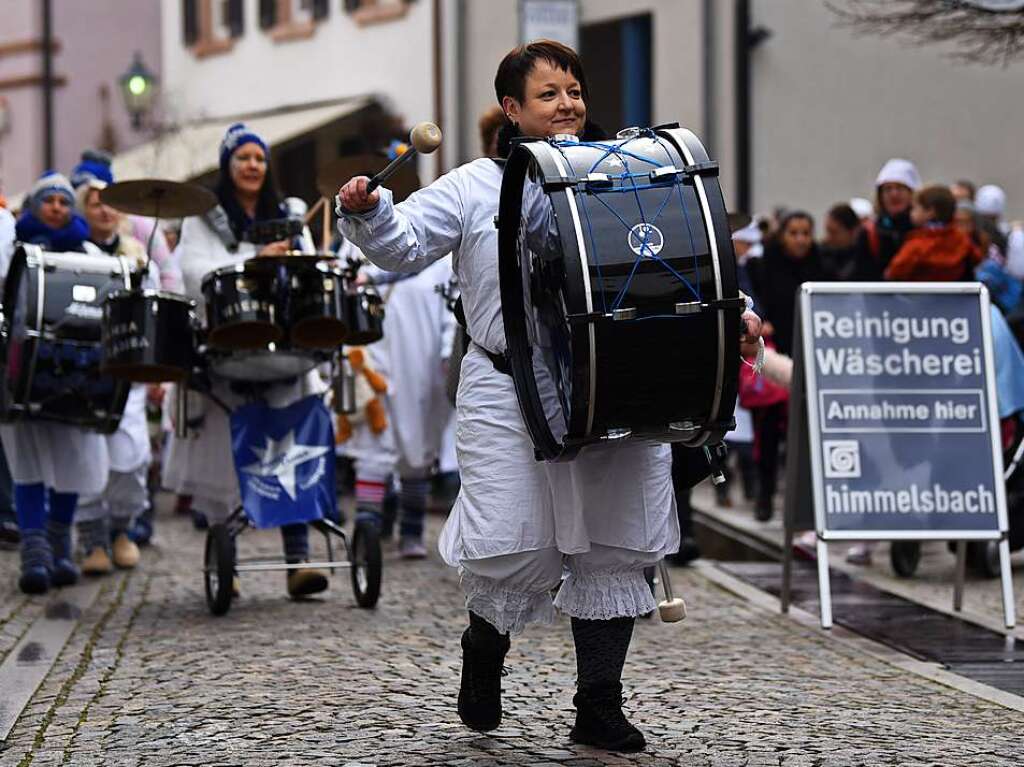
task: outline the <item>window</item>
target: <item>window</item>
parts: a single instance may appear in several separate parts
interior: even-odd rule
[[[316,23],[327,18],[329,11],[329,0],[260,0],[260,27],[269,32],[273,40],[277,42],[308,38],[315,33]]]
[[[240,36],[244,30],[243,6],[245,0],[217,0],[216,4],[211,0],[183,0],[182,7],[183,39],[185,44],[199,58],[229,51],[233,46],[233,39]]]
[[[652,26],[649,14],[581,26],[580,51],[590,82],[601,82],[603,87],[591,90],[587,110],[588,116],[611,135],[623,127],[651,125],[652,111]]]
[[[185,46],[189,47],[196,43],[199,36],[197,0],[183,0],[182,5],[183,38]]]
[[[232,38],[238,38],[243,34],[244,28],[244,7],[243,0],[223,0],[223,7],[222,16],[224,24],[227,29],[228,36]]]

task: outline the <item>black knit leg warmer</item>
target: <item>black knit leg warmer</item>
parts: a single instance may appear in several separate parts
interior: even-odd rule
[[[631,752],[642,750],[646,744],[643,734],[627,720],[622,709],[622,693],[621,676],[632,635],[634,618],[624,617],[605,620],[588,620],[573,618],[571,622],[577,657],[578,688],[573,700],[577,710],[576,722],[570,735],[572,741],[615,751]]]
[[[458,699],[458,713],[465,726],[478,731],[489,731],[498,727],[502,717],[501,694],[501,679],[504,659],[510,645],[509,634],[502,634],[486,620],[470,611],[470,625],[462,635],[463,662],[461,684]]]

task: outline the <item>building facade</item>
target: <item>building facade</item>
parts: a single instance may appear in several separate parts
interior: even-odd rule
[[[148,68],[160,76],[160,4],[119,0],[32,0],[0,0],[0,96],[10,117],[8,130],[0,129],[0,191],[10,195],[26,189],[48,165],[67,173],[77,160],[82,149],[93,146],[116,152],[149,139],[146,129],[134,129],[119,92],[119,77],[130,68],[135,52],[139,52]],[[45,91],[45,6],[50,6],[52,93],[51,156],[47,158]]]

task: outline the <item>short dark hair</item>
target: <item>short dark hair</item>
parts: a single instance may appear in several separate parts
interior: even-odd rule
[[[969,191],[969,199],[974,200],[977,190],[975,184],[969,180],[961,179],[954,183],[955,186],[960,186]]]
[[[949,188],[943,185],[932,185],[919,190],[915,196],[915,200],[920,207],[930,209],[935,213],[935,220],[945,224],[951,223],[954,217],[956,208],[956,202]]]
[[[857,229],[861,224],[860,218],[850,205],[845,203],[841,203],[835,205],[829,210],[826,216],[833,219],[846,229],[851,231]]]
[[[500,105],[505,96],[509,96],[520,102],[524,101],[526,80],[538,60],[545,60],[553,67],[566,71],[573,75],[580,84],[584,102],[589,101],[589,92],[580,57],[572,48],[553,40],[541,39],[516,47],[505,56],[499,65],[494,81],[496,97]]]

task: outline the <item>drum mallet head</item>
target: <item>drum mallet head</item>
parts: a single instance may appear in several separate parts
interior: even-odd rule
[[[367,186],[367,194],[372,192],[392,175],[404,164],[408,162],[418,154],[429,154],[435,151],[442,142],[442,134],[438,126],[430,122],[422,122],[415,126],[410,133],[409,141],[412,146],[392,161],[382,170],[374,175]]]
[[[659,564],[659,573],[666,599],[658,604],[659,615],[662,621],[668,623],[682,621],[686,616],[686,607],[683,599],[674,597],[669,572],[663,559]]]

